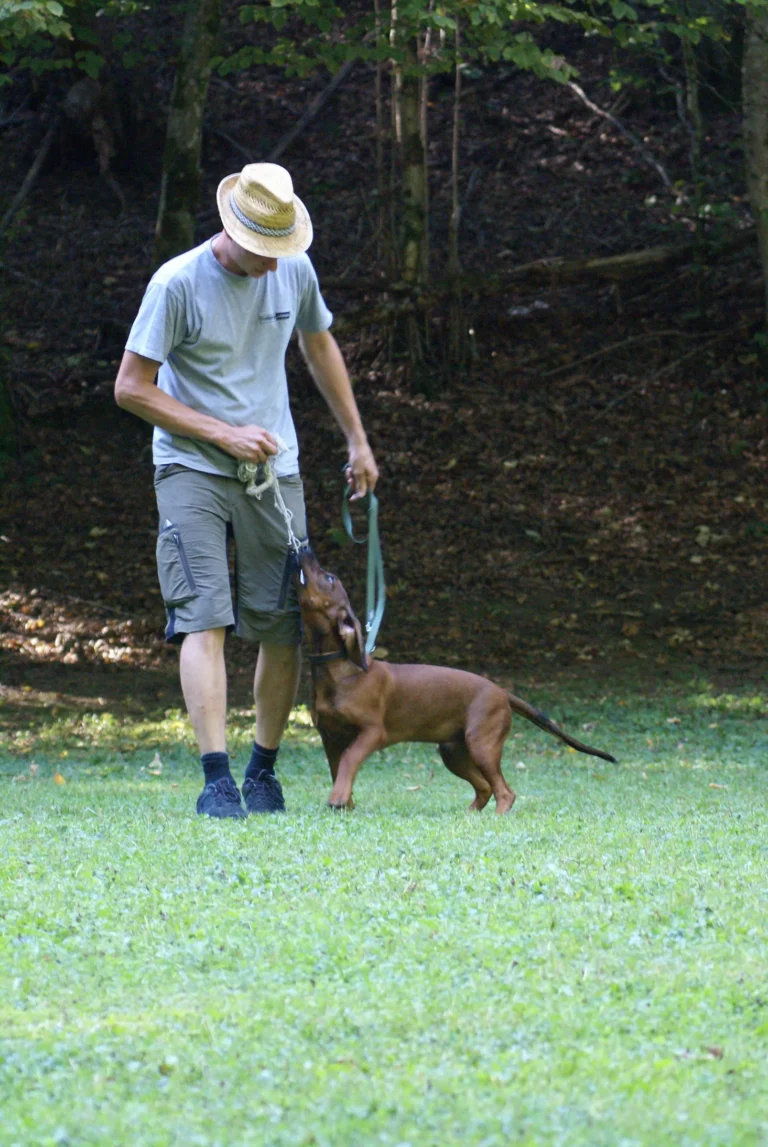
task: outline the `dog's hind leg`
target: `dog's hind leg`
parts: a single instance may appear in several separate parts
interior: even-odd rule
[[[510,810],[515,800],[515,792],[508,786],[501,769],[501,761],[504,742],[510,726],[508,713],[491,711],[484,714],[482,722],[466,730],[465,737],[468,752],[475,767],[480,772],[493,793],[496,803],[496,813],[503,814]]]
[[[481,772],[474,763],[466,745],[462,742],[441,743],[438,747],[443,763],[455,775],[467,781],[473,786],[476,795],[469,808],[474,811],[481,811],[488,802],[492,794],[492,789]]]

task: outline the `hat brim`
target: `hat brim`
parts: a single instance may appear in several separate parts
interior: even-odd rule
[[[267,257],[288,257],[301,254],[309,248],[313,238],[313,230],[308,211],[302,201],[294,194],[295,216],[295,229],[290,235],[277,237],[265,236],[251,230],[240,222],[231,207],[230,198],[241,173],[237,173],[222,180],[217,190],[217,204],[223,226],[232,239],[247,251]]]

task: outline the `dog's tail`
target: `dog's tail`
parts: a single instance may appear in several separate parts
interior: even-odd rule
[[[549,718],[543,713],[512,693],[508,693],[509,702],[513,711],[528,719],[539,728],[550,733],[576,750],[586,754],[595,756],[612,763],[617,763],[615,757],[608,753],[582,743],[563,731]]]

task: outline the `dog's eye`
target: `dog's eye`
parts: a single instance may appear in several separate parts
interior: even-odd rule
[[[336,580],[333,574],[326,574],[326,579],[329,586],[333,586]]]

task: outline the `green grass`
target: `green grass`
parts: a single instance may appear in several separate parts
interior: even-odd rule
[[[623,1144],[768,1144],[768,817],[766,813],[767,701],[754,693],[717,697],[698,684],[656,697],[588,691],[561,712],[555,696],[535,696],[573,731],[622,758],[617,768],[571,752],[520,721],[508,745],[504,771],[520,797],[511,816],[466,813],[472,790],[445,771],[431,746],[402,746],[367,763],[356,785],[357,811],[346,816],[324,810],[330,783],[316,737],[300,713],[280,754],[289,815],[222,824],[196,818],[192,809],[201,784],[191,744],[176,713],[141,722],[66,711],[40,713],[26,729],[6,723],[13,756],[0,754],[0,1144],[261,1145],[386,1145]],[[241,773],[249,718],[242,712],[233,721]]]

